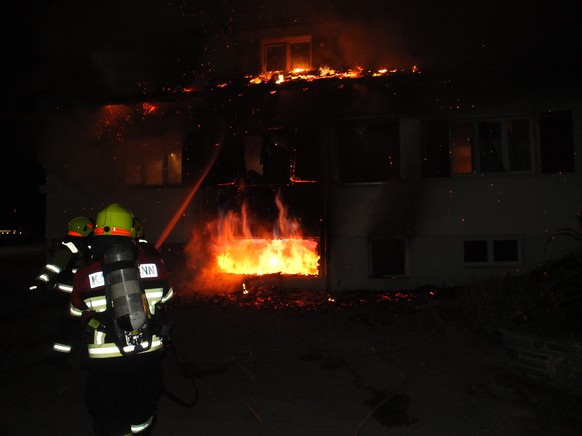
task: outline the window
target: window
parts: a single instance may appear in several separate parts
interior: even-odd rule
[[[311,36],[298,36],[294,37],[264,40],[262,42],[262,67],[263,71],[291,71],[295,69],[310,70],[312,61],[311,52]]]
[[[532,161],[531,120],[523,119],[464,120],[452,122],[450,136],[451,169],[453,174],[490,173],[497,173],[531,171],[533,167]]]
[[[449,124],[447,120],[422,120],[420,123],[420,135],[422,159],[422,173],[423,177],[446,177],[450,176],[451,158],[449,151]]]
[[[540,125],[540,137],[542,168],[542,173],[575,172],[575,155],[573,137],[572,111],[554,111],[541,114]]]
[[[339,177],[342,183],[367,183],[382,182],[400,177],[400,153],[399,120],[394,118],[370,118],[364,119],[343,120],[338,127],[339,159]]]
[[[290,182],[316,182],[321,176],[322,166],[320,150],[317,140],[316,131],[308,128],[298,129],[273,128],[265,129],[259,134],[254,135],[250,134],[243,137],[243,157],[246,182],[250,184],[286,184]]]
[[[520,249],[520,241],[516,239],[501,239],[489,240],[486,239],[482,240],[468,240],[464,241],[464,262],[468,265],[480,266],[504,264],[517,264],[521,262]]]
[[[370,276],[379,278],[384,277],[403,276],[407,275],[407,241],[404,239],[371,239],[369,244],[370,248]]]
[[[161,156],[136,156],[130,162],[127,167],[126,174],[126,180],[128,184],[137,185],[153,186],[168,185],[177,185],[182,183],[182,157],[181,153],[176,151],[165,154]]]

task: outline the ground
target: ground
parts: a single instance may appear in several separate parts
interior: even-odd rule
[[[578,417],[581,399],[538,382],[532,382],[508,371],[506,353],[497,335],[479,335],[472,330],[455,300],[444,295],[420,295],[361,292],[334,295],[313,291],[293,291],[262,287],[248,292],[209,297],[181,295],[177,284],[178,297],[170,306],[174,334],[164,360],[166,392],[159,401],[156,435],[192,435],[227,436],[266,435],[280,436],[471,435],[582,435],[582,419]],[[90,420],[83,403],[84,369],[78,355],[65,365],[54,361],[50,346],[58,309],[45,300],[26,294],[26,286],[43,262],[43,251],[37,249],[0,249],[1,273],[0,290],[9,303],[0,313],[2,329],[0,435],[90,435]]]

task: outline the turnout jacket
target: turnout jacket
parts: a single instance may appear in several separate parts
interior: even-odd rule
[[[109,313],[104,282],[104,275],[100,261],[97,260],[78,270],[74,276],[73,287],[70,302],[70,312],[71,316],[82,319],[84,327],[86,325],[88,354],[90,358],[110,358],[123,357],[114,341],[114,335],[110,322],[112,318]],[[137,261],[140,273],[140,279],[144,289],[154,330],[151,341],[151,348],[137,353],[139,354],[162,349],[163,345],[161,336],[158,330],[161,326],[163,305],[173,297],[173,290],[169,283],[167,268],[161,258],[150,254],[143,250],[138,250]]]
[[[89,263],[90,257],[90,253],[89,238],[67,235],[62,240],[50,253],[46,264],[44,265],[35,279],[39,283],[44,283],[48,287],[52,287],[66,293],[71,293],[72,289],[73,276],[78,268]],[[38,286],[34,285],[29,289],[34,290]]]

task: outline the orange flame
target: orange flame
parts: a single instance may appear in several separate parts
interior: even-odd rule
[[[300,227],[298,221],[289,217],[278,194],[275,200],[279,213],[277,222],[271,236],[264,232],[257,236],[252,234],[247,206],[243,205],[240,216],[231,211],[219,220],[216,227],[216,232],[212,245],[212,250],[215,257],[218,272],[231,274],[252,275],[279,274],[294,275],[317,275],[319,268],[318,242],[314,239],[303,238],[300,233]]]

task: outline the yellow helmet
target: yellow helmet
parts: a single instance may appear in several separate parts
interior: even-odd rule
[[[94,229],[94,222],[91,218],[83,216],[72,218],[72,220],[68,223],[68,230],[67,234],[70,236],[74,236],[85,237],[89,236],[93,233]]]
[[[112,203],[98,213],[96,220],[96,227],[94,233],[95,236],[120,236],[135,237],[135,222],[133,214],[128,210],[117,203]]]

